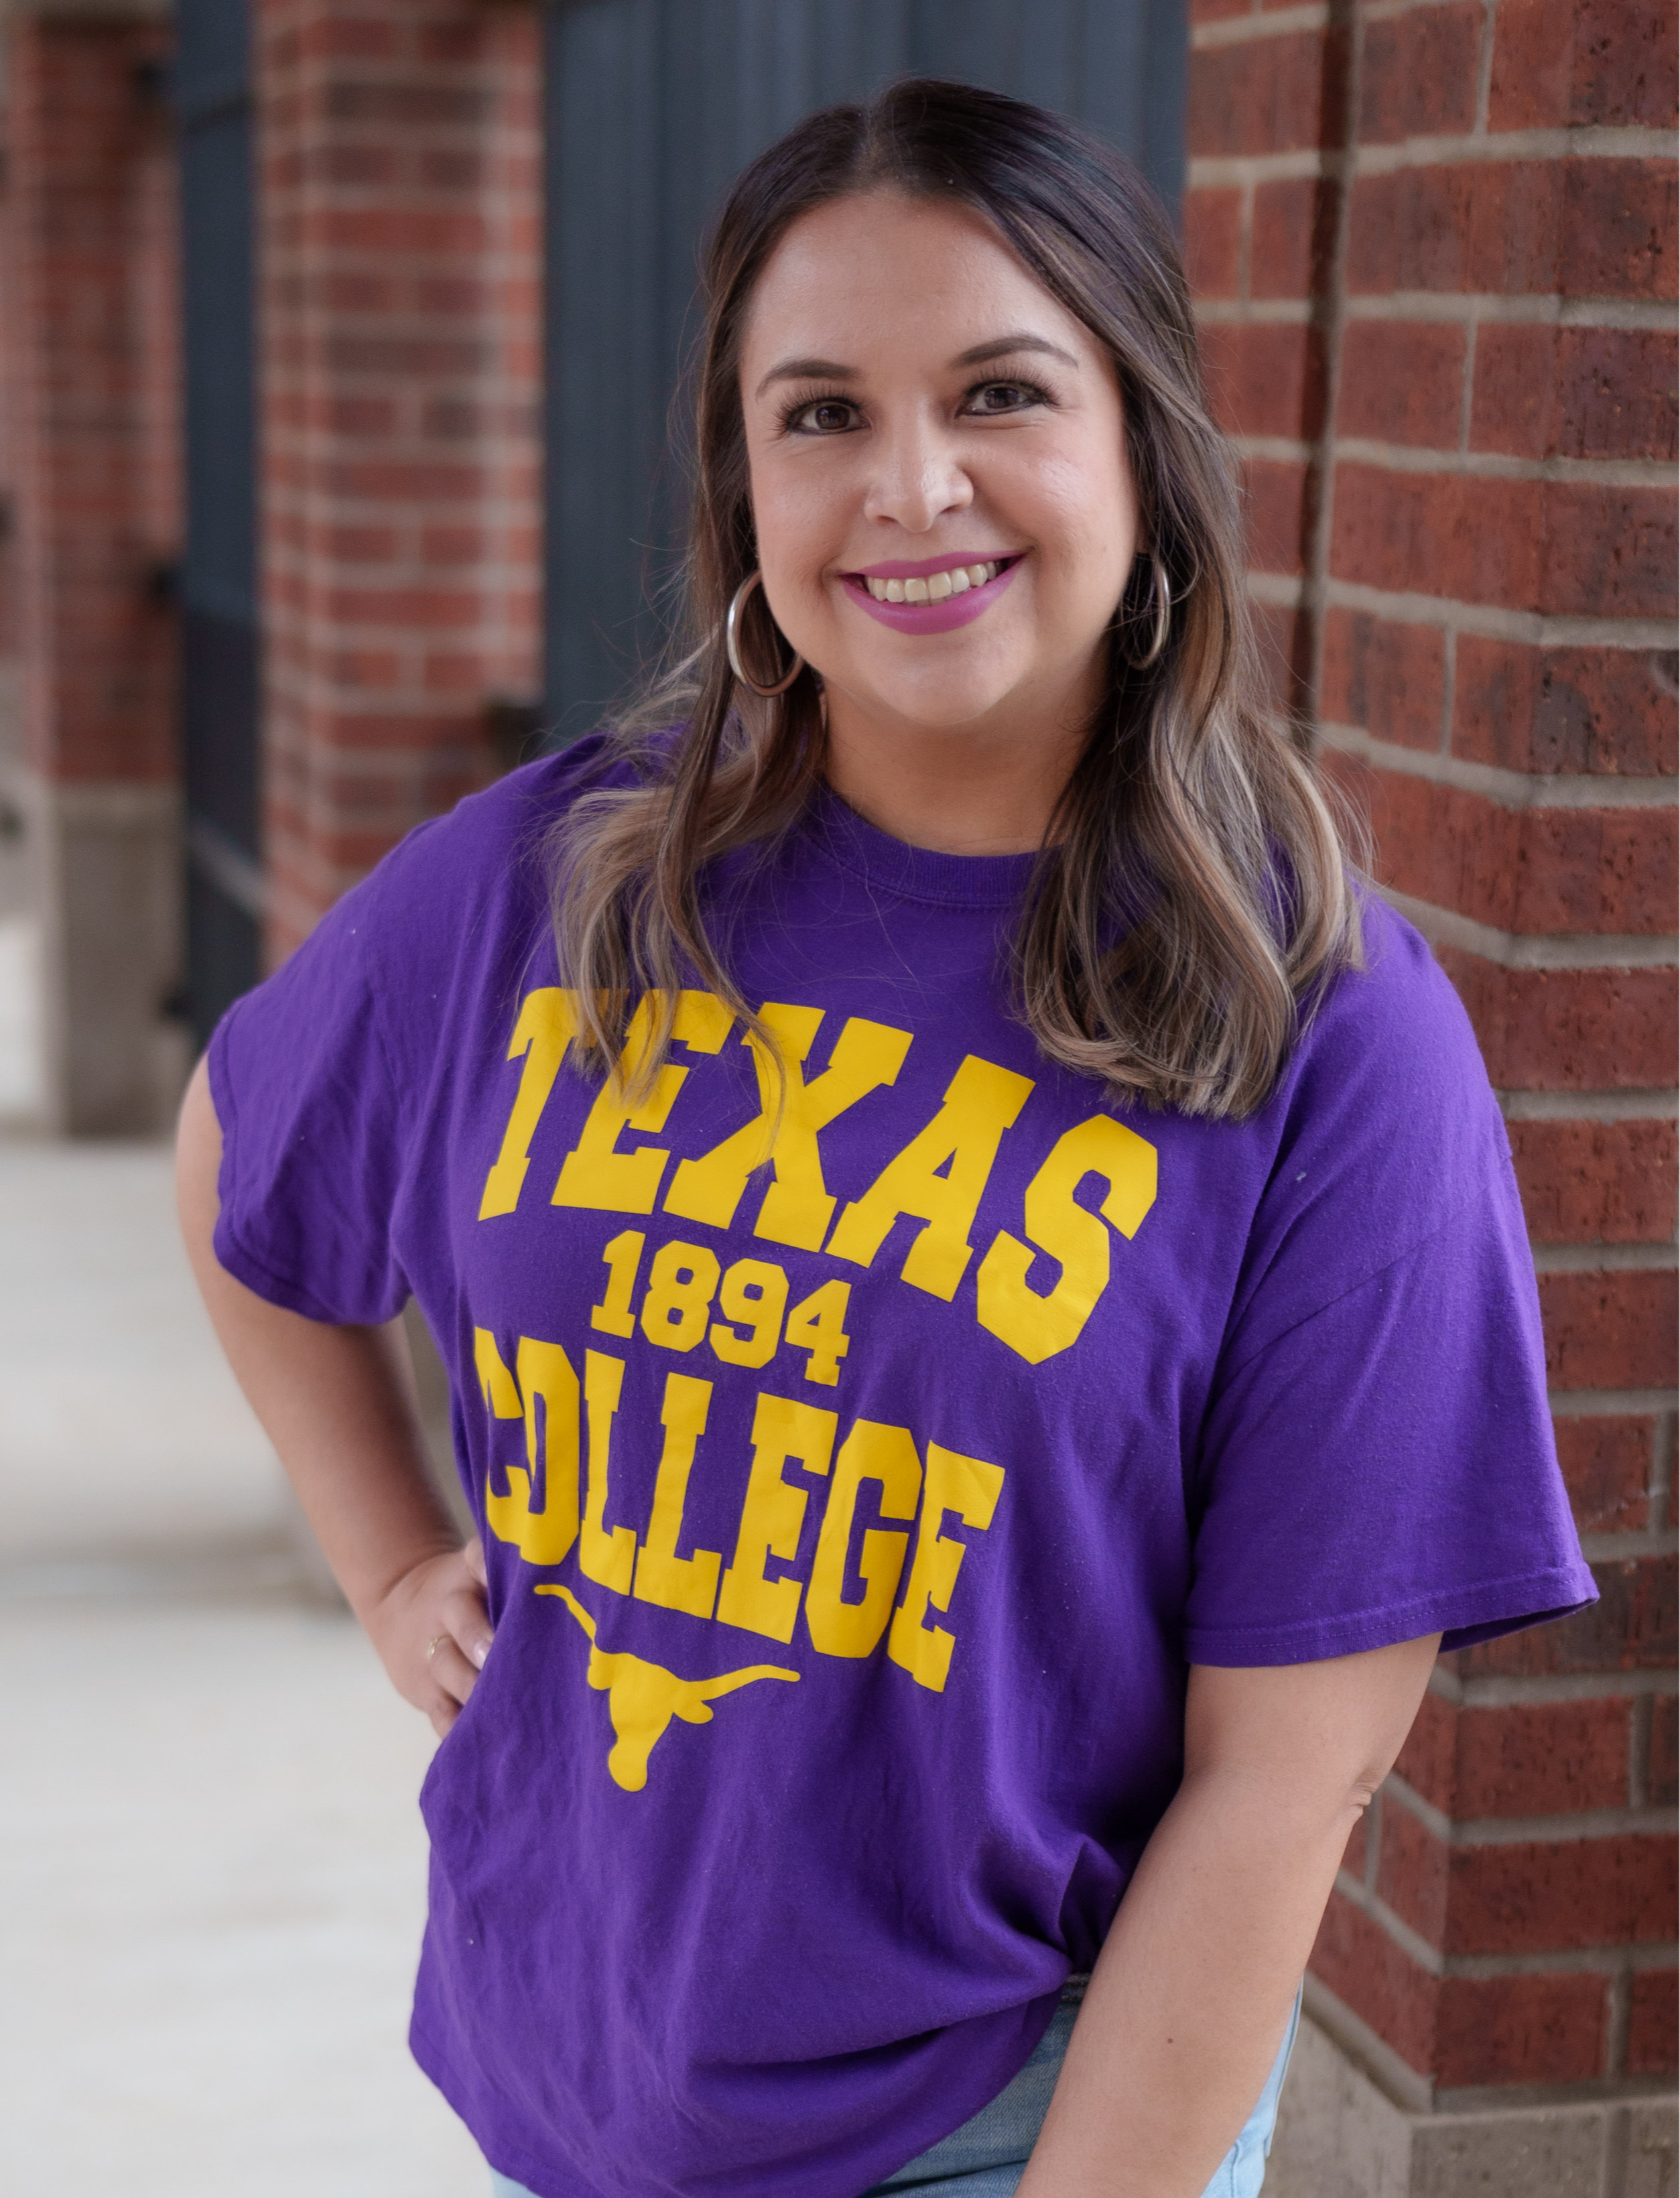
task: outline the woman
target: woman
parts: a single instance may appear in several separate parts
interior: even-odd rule
[[[643,719],[680,730],[590,741],[529,767],[410,838],[218,1031],[182,1122],[184,1224],[225,1346],[397,1686],[445,1736],[421,1797],[434,1858],[412,2044],[511,2191],[850,2198],[873,2187],[1030,2198],[1189,2198],[1258,2189],[1305,1960],[1349,1831],[1401,1745],[1437,1653],[1577,1608],[1591,1596],[1550,1450],[1534,1288],[1501,1123],[1461,1009],[1416,934],[1349,885],[1320,792],[1259,701],[1229,462],[1200,404],[1191,310],[1169,231],[1125,166],[1049,114],[958,85],[913,82],[804,122],[742,176],[710,247],[691,579],[695,652]],[[386,1326],[413,1292],[452,1372],[457,1457],[482,1538],[462,1551],[433,1497]]]

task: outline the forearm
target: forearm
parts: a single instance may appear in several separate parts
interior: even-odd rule
[[[274,1447],[323,1552],[357,1615],[367,1626],[393,1588],[430,1557],[459,1549],[462,1538],[433,1483],[412,1395],[412,1377],[398,1323],[388,1328],[323,1327],[282,1312],[254,1337],[242,1320],[218,1317],[212,1304],[212,1317],[234,1371]],[[294,1321],[302,1334],[276,1324]]]
[[[1260,2095],[1282,2041],[1292,2004],[1357,1809],[1305,1811],[1269,1782],[1212,1771],[1187,1780],[1148,1845],[1096,1963],[1041,2138],[1020,2187],[1020,2198],[1199,2198]]]
[[[1195,1666],[1190,1674],[1186,1713],[1184,1782],[1147,1847],[1098,1959],[1039,2142],[1020,2186],[1021,2198],[1200,2198],[1259,2100],[1282,2041],[1292,2002],[1352,1825],[1397,1757],[1426,1686],[1439,1639],[1433,1636],[1317,1662],[1251,1669]]]

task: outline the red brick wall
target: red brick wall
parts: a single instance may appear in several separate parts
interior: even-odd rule
[[[51,781],[168,783],[177,774],[176,623],[161,581],[180,544],[175,176],[171,137],[156,67],[169,50],[166,26],[15,16],[6,28],[5,188],[0,201],[0,377],[12,539],[6,546],[5,640],[19,656],[26,748],[33,770]]]
[[[539,631],[539,62],[535,9],[468,0],[263,0],[257,9],[266,857],[274,898],[269,948],[278,957],[405,831],[493,773],[485,702],[537,692]]]
[[[1438,2093],[1539,2083],[1603,2088],[1674,2068],[1675,1591],[1671,1501],[1675,1416],[1675,294],[1673,0],[1379,0],[1267,9],[1241,0],[1194,0],[1188,236],[1203,311],[1213,397],[1246,449],[1256,597],[1276,645],[1281,690],[1372,825],[1377,877],[1430,938],[1469,1008],[1507,1112],[1539,1270],[1561,1455],[1603,1602],[1579,1619],[1445,1660],[1400,1765],[1352,1849],[1313,1962],[1318,1982]]]

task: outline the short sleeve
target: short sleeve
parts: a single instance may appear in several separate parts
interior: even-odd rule
[[[215,1249],[222,1266],[266,1300],[312,1319],[338,1324],[374,1324],[395,1317],[412,1293],[396,1248],[403,1193],[445,1067],[444,1032],[461,998],[498,998],[515,984],[514,968],[546,927],[545,833],[567,805],[588,788],[627,784],[637,770],[602,736],[590,736],[560,754],[538,759],[409,833],[363,881],[343,897],[282,968],[229,1010],[210,1041],[208,1076],[224,1143]]]
[[[1362,990],[1330,1018],[1283,1104],[1284,1132],[1189,1475],[1196,1540],[1184,1650],[1191,1662],[1255,1666],[1328,1659],[1439,1631],[1449,1650],[1566,1614],[1595,1599],[1555,1458],[1536,1282],[1508,1143],[1462,1010],[1415,935],[1396,936],[1392,918],[1375,925],[1377,970],[1345,981]]]
[[[382,1323],[399,1311],[410,1292],[391,1248],[402,1143],[399,1096],[385,1053],[369,968],[370,930],[380,922],[385,880],[379,871],[341,900],[277,973],[231,1008],[213,1032],[208,1055],[210,1086],[224,1140],[214,1250],[224,1268],[265,1300],[311,1319],[340,1324]]]

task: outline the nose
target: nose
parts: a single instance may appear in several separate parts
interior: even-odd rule
[[[874,460],[863,502],[867,519],[893,521],[910,533],[926,533],[945,515],[968,509],[974,500],[974,488],[949,432],[938,419],[921,416],[901,419],[875,438]]]

